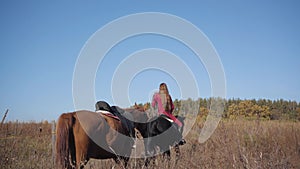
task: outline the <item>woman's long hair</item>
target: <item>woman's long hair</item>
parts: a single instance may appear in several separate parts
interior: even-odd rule
[[[166,84],[165,83],[161,83],[159,87],[159,92],[162,102],[162,103],[164,107],[166,112],[172,113],[171,110],[172,109],[171,104],[171,97],[170,97],[168,89]]]

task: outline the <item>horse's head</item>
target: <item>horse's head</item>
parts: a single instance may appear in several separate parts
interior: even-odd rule
[[[137,123],[146,123],[148,121],[148,117],[146,111],[145,113],[145,109],[141,109],[139,106],[139,108],[133,107],[135,108],[131,108],[125,109],[125,111],[130,113],[133,119],[130,119],[133,121]]]
[[[135,109],[139,111],[144,112],[148,109],[149,109],[149,105],[148,104],[142,105],[144,106],[138,105],[135,103],[136,104],[132,107]]]

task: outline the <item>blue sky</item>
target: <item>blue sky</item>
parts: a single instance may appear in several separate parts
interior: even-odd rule
[[[0,4],[0,78],[0,111],[2,115],[9,108],[8,120],[22,120],[27,121],[54,120],[62,113],[74,110],[72,91],[72,83],[73,73],[78,55],[86,42],[96,31],[108,23],[120,17],[141,12],[159,12],[173,14],[190,22],[200,29],[210,40],[216,49],[222,62],[226,76],[227,98],[283,99],[300,101],[300,50],[299,46],[300,42],[300,2],[295,0],[281,1],[258,1],[194,1],[184,2],[164,1],[110,1],[105,3],[97,1],[36,1],[28,0],[24,1],[2,0]],[[209,78],[205,69],[201,63],[191,51],[179,42],[167,37],[152,35],[146,35],[129,38],[116,45],[107,55],[99,67],[95,81],[96,98],[106,100],[112,104],[110,87],[112,76],[118,65],[124,58],[136,51],[148,48],[160,48],[170,51],[180,57],[192,70],[199,85],[199,92],[201,97],[209,97],[211,93]],[[180,84],[176,84],[176,80],[162,71],[148,70],[140,73],[133,79],[129,89],[129,95],[131,102],[143,102],[148,101],[150,93],[163,81],[168,83],[173,98],[180,98]]]

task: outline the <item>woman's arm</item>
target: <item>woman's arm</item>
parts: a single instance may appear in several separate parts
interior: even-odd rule
[[[153,108],[156,106],[157,99],[156,98],[156,94],[154,94],[152,100],[152,104],[151,104]]]

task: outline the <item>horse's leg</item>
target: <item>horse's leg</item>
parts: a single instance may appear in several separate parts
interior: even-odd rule
[[[118,157],[114,157],[113,159],[119,166],[121,164],[120,157],[116,156]]]
[[[129,159],[129,157],[122,157],[122,158],[124,162],[124,167],[127,168]]]
[[[86,151],[78,150],[80,151],[76,151],[76,168],[83,169],[84,167],[87,163],[89,159],[87,157]]]
[[[146,167],[148,167],[151,162],[152,165],[155,164],[155,157],[153,156],[149,157],[146,157],[145,164]]]
[[[170,146],[167,144],[163,144],[159,146],[160,150],[160,153],[162,153],[163,160],[165,160],[170,161],[171,157]]]
[[[145,154],[145,166],[147,167],[150,163],[151,159],[150,144],[150,138],[148,138],[144,140]]]
[[[114,158],[113,158],[117,165],[121,166],[121,168],[126,168],[128,164],[129,158],[125,157],[118,156]],[[122,162],[122,161],[124,161],[124,166]]]
[[[150,137],[145,139],[144,139],[145,155],[145,166],[147,167],[154,158],[154,156],[153,158],[155,151],[154,153],[155,149],[153,144],[153,140],[151,139],[154,139]]]
[[[114,159],[114,160],[117,164],[122,166],[122,168],[127,168],[129,159],[131,158],[127,157],[124,157],[118,156],[112,159]],[[123,160],[124,164],[122,162]]]
[[[175,145],[174,149],[175,147],[176,159],[175,160],[175,164],[177,164],[177,162],[180,158],[180,151],[178,143],[177,145]]]
[[[154,146],[153,146],[145,157],[145,166],[148,167],[150,163],[151,164],[153,164],[151,165],[155,164],[155,157],[156,159],[155,154],[156,153],[155,150]]]
[[[82,169],[88,161],[88,156],[87,156],[89,148],[89,142],[91,141],[88,136],[83,129],[80,124],[81,123],[75,123],[75,125],[73,129],[74,139],[75,143],[75,147],[76,151],[75,150],[76,156],[76,169],[78,168]]]
[[[163,161],[166,162],[166,166],[167,168],[171,168],[170,164],[171,166],[170,160],[171,162],[171,155],[170,148],[168,145],[168,150],[164,151],[163,154]]]
[[[168,151],[164,151],[163,154],[163,158],[167,158],[165,159],[169,160],[171,159],[171,155],[170,150],[166,150]]]

